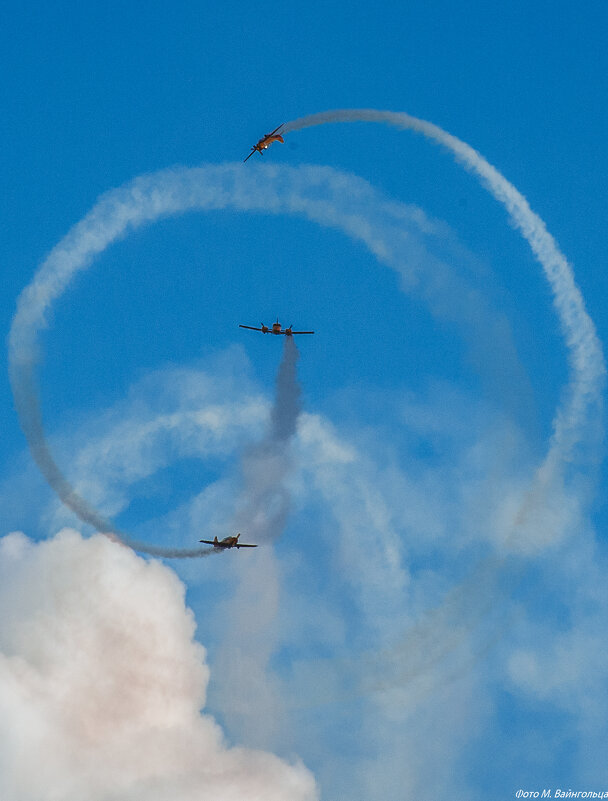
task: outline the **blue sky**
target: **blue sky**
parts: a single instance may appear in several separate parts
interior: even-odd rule
[[[159,583],[175,618],[159,609],[158,638],[186,615],[172,571],[183,581],[211,675],[205,709],[221,726],[226,743],[277,755],[284,765],[305,764],[294,798],[312,798],[308,774],[323,799],[512,798],[519,787],[606,791],[605,737],[608,598],[602,580],[606,544],[602,432],[595,407],[568,471],[539,488],[530,478],[549,450],[556,410],[568,395],[567,350],[543,271],[499,204],[445,150],[408,131],[356,122],[297,130],[243,167],[248,193],[275,191],[264,165],[278,167],[280,203],[286,202],[296,180],[287,168],[322,164],[344,188],[331,209],[350,204],[380,232],[395,213],[406,219],[402,269],[391,270],[341,227],[295,215],[221,209],[160,219],[111,244],[52,306],[39,373],[43,415],[57,461],[85,498],[139,539],[174,547],[192,547],[203,534],[230,533],[251,443],[263,438],[283,343],[237,327],[275,320],[317,332],[299,343],[303,415],[279,481],[289,499],[287,524],[272,546],[180,563],[143,580],[133,561],[133,616]],[[528,199],[569,261],[601,344],[608,340],[606,257],[606,14],[600,3],[416,3],[329,2],[255,7],[242,3],[98,3],[8,4],[2,24],[2,179],[0,248],[6,268],[0,315],[7,337],[19,295],[49,251],[94,207],[100,195],[143,175],[178,166],[240,164],[256,139],[282,122],[335,107],[400,110],[435,123],[474,147]],[[62,526],[93,533],[58,503],[33,464],[15,412],[4,352],[0,388],[4,434],[0,465],[0,537],[19,530],[36,544],[41,573],[74,560],[82,578],[92,544],[55,538]],[[44,598],[24,550],[8,541],[4,552],[22,560],[4,603],[24,607],[0,637],[1,658],[20,653],[10,634]],[[99,599],[127,568],[102,550]],[[200,674],[184,622],[182,662]],[[108,790],[97,775],[79,789],[101,799]],[[190,796],[207,792],[194,768],[186,767]],[[15,772],[14,801],[31,798]],[[263,778],[268,798],[276,777],[270,768]],[[102,628],[102,612],[87,621]]]

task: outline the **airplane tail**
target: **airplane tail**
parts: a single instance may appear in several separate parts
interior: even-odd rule
[[[238,534],[237,532],[236,538],[237,543],[240,536],[241,536],[240,532]]]
[[[281,135],[277,135],[277,140],[282,143],[284,143],[284,140],[282,136]]]
[[[218,541],[217,534],[214,538],[214,545],[217,545],[218,543]]]

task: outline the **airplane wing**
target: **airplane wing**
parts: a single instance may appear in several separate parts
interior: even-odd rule
[[[291,331],[292,335],[301,334],[314,334],[314,331]]]
[[[246,329],[258,331],[262,331],[263,329],[261,328],[253,327],[245,325],[239,324],[240,325],[238,326]]]
[[[213,541],[203,540],[199,540],[199,542],[207,544],[214,545],[214,543]]]
[[[251,544],[237,543],[234,547],[238,548],[245,547],[259,547],[255,544]]]
[[[245,158],[243,163],[244,163],[255,153],[256,149],[257,148],[252,148],[252,150],[250,154]]]
[[[272,136],[277,133],[278,130],[283,127],[284,123],[282,123],[269,134],[265,135],[268,136]]]

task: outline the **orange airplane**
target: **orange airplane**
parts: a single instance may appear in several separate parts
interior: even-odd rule
[[[228,549],[236,547],[238,549],[244,547],[256,547],[258,545],[239,543],[240,532],[235,536],[229,536],[220,541],[219,542],[217,536],[215,536],[213,541],[204,540],[200,540],[201,543],[209,544],[214,546],[214,548],[224,549]]]
[[[284,335],[289,337],[294,335],[309,334],[314,334],[314,331],[293,331],[291,326],[285,329],[282,329],[281,325],[278,320],[269,328],[262,323],[260,328],[239,324],[239,327],[251,330],[260,331],[265,334],[270,333],[276,335]]]
[[[252,146],[251,152],[244,160],[245,163],[256,151],[262,155],[263,151],[269,147],[272,143],[277,141],[283,143],[284,143],[283,137],[278,132],[280,128],[284,125],[280,124],[275,130],[261,138],[254,146]]]

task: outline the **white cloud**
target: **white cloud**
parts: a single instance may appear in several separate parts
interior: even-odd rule
[[[227,746],[218,725],[209,715],[201,714],[209,673],[203,648],[193,640],[195,624],[192,613],[184,606],[184,587],[172,571],[158,562],[145,560],[100,535],[84,541],[76,531],[64,530],[53,539],[36,545],[17,532],[0,539],[0,601],[3,611],[0,630],[0,797],[5,801],[111,801],[165,801],[168,797],[179,801],[239,801],[243,798],[311,801],[317,797],[313,777],[300,763],[288,764],[269,753]]]

